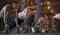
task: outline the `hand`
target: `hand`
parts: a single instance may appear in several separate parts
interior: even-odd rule
[[[5,27],[8,27],[8,24],[5,24]]]
[[[16,25],[16,27],[21,27],[18,25]]]
[[[9,28],[8,24],[5,24],[5,28],[8,29],[9,29]]]

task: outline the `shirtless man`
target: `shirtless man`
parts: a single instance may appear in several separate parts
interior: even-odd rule
[[[46,30],[47,27],[48,29],[48,15],[47,17],[45,13],[44,16],[43,14],[39,20],[38,20],[37,24],[40,25],[40,28],[42,32],[45,32]]]
[[[3,20],[4,20],[5,29],[5,33],[8,33],[11,28],[16,25],[17,29],[17,32],[19,32],[19,28],[18,21],[18,13],[17,9],[19,8],[18,5],[18,3],[13,2],[12,4],[8,4],[5,9],[4,12]]]

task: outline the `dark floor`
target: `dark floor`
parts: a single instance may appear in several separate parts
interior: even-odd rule
[[[15,28],[11,31],[13,32],[11,32],[8,34],[6,34],[0,30],[0,35],[60,35],[60,32],[56,32],[46,33],[40,33],[42,32],[38,33],[30,33],[32,32],[26,33],[15,33],[14,30],[16,30],[16,28]],[[2,26],[1,25],[1,27],[2,27]]]
[[[43,33],[39,32],[41,33],[31,33],[33,32],[25,33],[23,32],[19,33],[13,32],[17,29],[15,28],[17,27],[13,28],[12,32],[11,32],[8,34],[6,34],[2,31],[0,31],[0,35],[60,35],[60,32],[55,32]]]
[[[8,34],[6,34],[2,32],[0,32],[0,35],[60,35],[60,33],[58,32],[57,32],[51,33],[53,32],[49,33],[30,33],[32,32],[26,33],[12,33],[12,32]]]

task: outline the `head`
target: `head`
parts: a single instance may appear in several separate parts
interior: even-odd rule
[[[35,5],[32,5],[33,10],[37,10],[37,4],[33,4]]]
[[[35,5],[29,5],[28,8],[31,14],[34,14],[37,10],[37,4],[33,4]]]
[[[20,7],[20,4],[18,2],[17,4],[17,9],[21,8]]]
[[[12,1],[12,5],[13,9],[15,9],[19,8],[19,2],[17,0],[13,0],[15,1]]]
[[[18,8],[15,6],[17,6],[16,3],[12,3],[13,10],[14,9]]]

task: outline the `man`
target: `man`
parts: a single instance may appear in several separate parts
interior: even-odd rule
[[[25,25],[27,23],[24,22],[26,17],[26,12],[27,14],[28,7],[26,7],[23,11],[18,13],[18,17],[19,21],[17,21],[21,24],[20,25],[23,29],[24,31]]]
[[[39,20],[38,19],[37,25],[40,25],[40,29],[42,32],[46,32],[46,31],[48,28],[48,16],[45,14],[43,14]]]
[[[23,12],[18,13],[18,15],[19,19],[24,20],[25,24],[26,25],[30,26],[30,27],[34,25],[35,13],[37,12],[35,10],[37,9],[35,5],[30,5],[32,6],[27,6],[24,10]]]
[[[9,32],[9,28],[8,30],[9,27],[7,23],[6,16],[7,18],[6,14],[7,16],[7,10],[6,12],[7,9],[6,8],[11,6],[10,5],[9,3],[8,6],[7,4],[3,12],[3,19],[4,23],[5,27],[4,25],[5,29],[4,32],[7,32],[5,33]]]
[[[14,27],[16,24],[17,30],[17,32],[21,32],[19,30],[20,26],[18,24],[18,10],[17,12],[18,8],[18,3],[14,2],[13,1],[12,5],[8,4],[10,5],[7,5],[5,9],[7,10],[4,10],[4,14],[3,18],[5,26],[5,32],[8,33],[10,29]]]
[[[36,30],[37,32],[39,28],[41,30],[38,31],[42,30],[40,31],[45,32],[43,28],[43,23],[44,25],[43,21],[44,23],[44,15],[42,15],[39,19],[36,25],[35,24]],[[39,27],[39,26],[40,26],[41,27]]]

